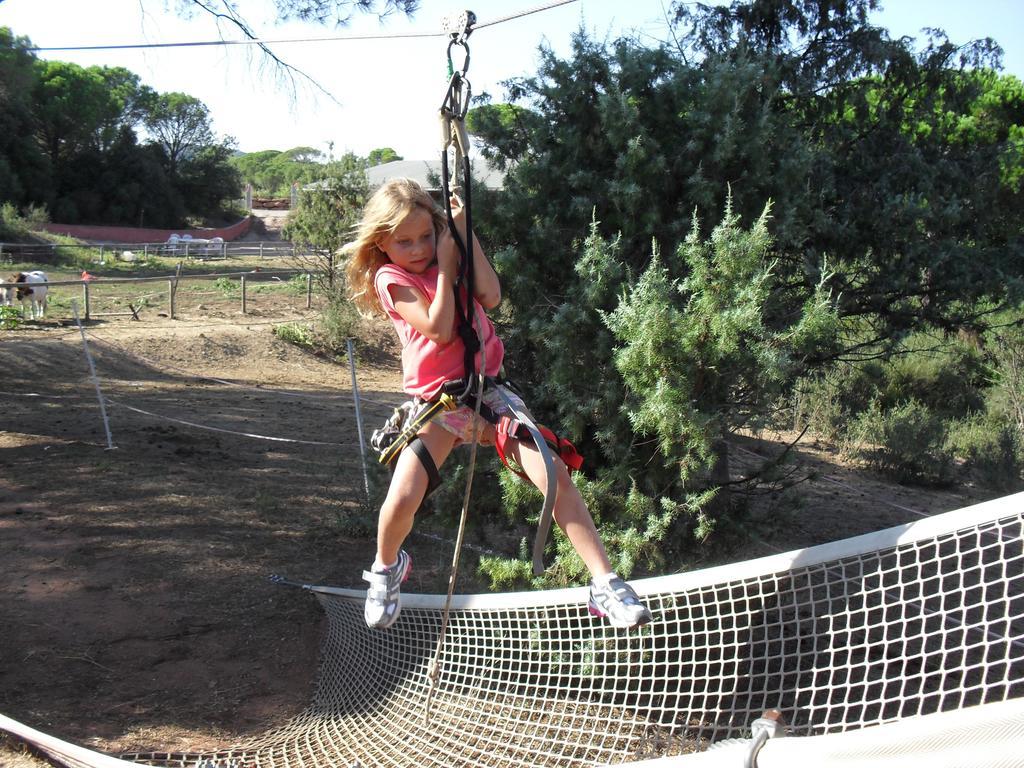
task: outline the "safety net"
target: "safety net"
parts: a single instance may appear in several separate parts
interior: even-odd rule
[[[310,586],[328,616],[320,673],[311,707],[288,724],[253,741],[211,755],[147,753],[121,756],[136,762],[184,767],[245,766],[445,766],[577,766],[615,764],[700,752],[719,741],[750,736],[750,723],[771,707],[783,712],[790,735],[815,737],[1024,698],[1024,493],[868,535],[738,564],[633,582],[654,613],[654,623],[634,631],[614,629],[588,613],[586,589],[455,597],[435,685],[429,673],[440,631],[444,596],[404,595],[401,618],[387,631],[369,631],[362,620],[362,591]]]

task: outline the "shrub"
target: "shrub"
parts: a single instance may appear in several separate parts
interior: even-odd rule
[[[310,326],[294,323],[289,323],[273,326],[273,333],[279,338],[285,341],[307,349],[313,349],[316,345],[316,339],[314,333]]]
[[[951,454],[964,460],[966,467],[977,472],[979,479],[987,485],[1006,490],[1019,488],[1024,465],[1020,442],[1016,428],[998,415],[978,414],[952,422],[945,444],[946,450]]]
[[[807,427],[811,433],[829,440],[845,439],[850,421],[866,410],[877,396],[879,384],[884,374],[881,366],[876,360],[858,365],[840,365],[829,370],[823,374],[807,377],[797,382],[794,397],[794,429]]]
[[[13,306],[0,306],[0,329],[9,330],[16,329],[20,324],[22,320],[22,315],[21,310]]]
[[[345,348],[347,339],[358,335],[362,319],[353,304],[341,295],[333,295],[322,312],[322,332],[324,344],[330,348],[339,350]]]
[[[306,273],[299,273],[290,278],[287,283],[287,292],[298,295],[305,295],[307,291],[307,277]]]
[[[29,238],[34,230],[41,224],[49,222],[49,213],[44,206],[32,205],[20,212],[12,203],[6,202],[0,208],[0,241],[11,240],[23,240]]]
[[[240,281],[229,277],[222,277],[214,280],[213,285],[214,289],[218,290],[228,298],[233,298],[241,295],[241,290]]]
[[[943,484],[950,481],[953,458],[946,447],[946,429],[941,418],[919,401],[913,400],[885,410],[877,400],[851,423],[846,448],[846,454],[862,461],[901,482],[923,482],[933,484]]]
[[[0,240],[12,240],[24,238],[28,235],[28,228],[26,223],[12,203],[8,202],[0,206]]]
[[[883,406],[889,407],[915,400],[927,406],[930,410],[948,417],[964,417],[981,409],[984,401],[984,390],[988,385],[988,372],[980,352],[957,339],[935,339],[926,334],[916,334],[901,345],[909,351],[894,356],[884,372],[884,383],[880,390]]]
[[[40,225],[50,223],[50,219],[49,212],[45,206],[33,204],[30,204],[28,208],[23,211],[22,216],[26,226],[30,231],[39,229]]]
[[[987,401],[987,411],[1001,414],[1015,429],[1017,444],[1024,444],[1024,328],[1020,324],[1024,319],[1024,312],[1016,310],[1017,323],[1001,329],[994,335],[992,347],[995,366],[995,386]]]

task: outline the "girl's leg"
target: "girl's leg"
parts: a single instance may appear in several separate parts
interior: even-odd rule
[[[428,476],[420,461],[412,450],[403,450],[399,456],[387,495],[379,513],[376,560],[374,566],[388,566],[396,562],[401,545],[412,529],[414,515],[422,501],[428,485]],[[439,470],[455,445],[456,436],[434,423],[430,423],[418,434]]]
[[[557,458],[554,463],[557,474],[557,493],[553,511],[554,517],[569,539],[592,575],[588,607],[592,614],[606,618],[613,627],[632,628],[652,621],[652,614],[629,585],[613,573],[604,547],[585,502],[572,481],[566,465]],[[508,440],[507,451],[520,465],[534,484],[542,490],[546,487],[544,463],[541,454],[533,444],[517,440]]]
[[[605,549],[589,511],[579,491],[573,483],[566,465],[557,457],[554,462],[557,479],[557,493],[553,511],[554,517],[594,578],[601,577],[611,573],[612,569]],[[523,469],[532,482],[543,492],[546,478],[543,458],[535,446],[531,443],[510,438],[506,451]]]
[[[412,565],[409,555],[401,551],[401,545],[411,530],[415,513],[421,503],[429,482],[427,474],[416,454],[410,450],[403,450],[399,456],[388,493],[380,512],[378,524],[378,547],[375,561],[370,571],[363,572],[363,579],[369,583],[364,611],[366,625],[375,629],[386,629],[396,621],[401,610],[400,588]],[[418,434],[438,468],[442,465],[458,438],[432,422]]]

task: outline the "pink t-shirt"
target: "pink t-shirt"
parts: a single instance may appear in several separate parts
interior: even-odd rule
[[[465,378],[464,345],[457,335],[449,344],[441,345],[424,336],[403,319],[397,311],[388,288],[392,285],[410,286],[423,294],[429,304],[436,294],[438,270],[436,265],[418,275],[407,272],[391,264],[386,264],[379,269],[375,277],[375,287],[381,303],[394,324],[402,345],[403,389],[407,394],[429,400],[436,396],[445,382]],[[478,302],[474,299],[476,318],[474,328],[482,340],[486,358],[486,375],[496,376],[502,366],[504,350],[503,344],[497,336],[493,325]],[[474,366],[479,370],[481,356],[478,351]],[[482,319],[483,330],[478,326]]]

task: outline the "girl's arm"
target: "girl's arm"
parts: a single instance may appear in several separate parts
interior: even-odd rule
[[[428,302],[425,295],[411,286],[395,284],[387,286],[397,313],[416,330],[439,345],[446,345],[456,337],[455,318],[454,278],[457,268],[457,257],[452,253],[442,254],[439,243],[437,250],[438,272],[436,291],[433,300]]]
[[[486,311],[495,308],[501,302],[501,291],[499,279],[474,233],[473,238],[474,295]],[[460,200],[454,195],[451,199],[453,218],[462,241],[466,243],[466,236],[465,211]],[[442,248],[451,248],[458,259],[458,249],[453,238],[450,233],[444,232],[438,244],[439,259]]]

